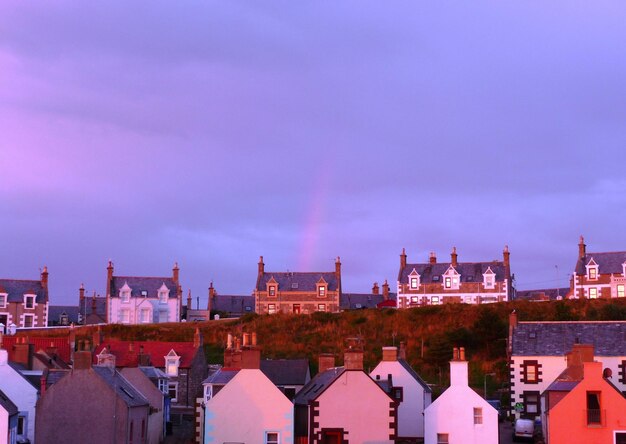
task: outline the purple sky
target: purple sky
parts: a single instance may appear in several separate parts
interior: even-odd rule
[[[576,258],[578,235],[585,234],[589,251],[626,250],[626,7],[622,1],[610,2],[366,2],[344,2],[0,2],[0,277],[36,278],[44,263],[49,266],[52,304],[76,303],[80,282],[90,291],[104,292],[107,259],[114,260],[116,275],[169,275],[174,261],[180,263],[182,285],[205,303],[210,280],[222,294],[249,294],[254,287],[259,254],[265,256],[266,270],[332,270],[334,257],[342,256],[344,291],[363,292],[387,278],[394,288],[401,248],[406,247],[410,261],[426,261],[431,249],[447,261],[452,245],[457,247],[460,261],[500,260],[503,246],[508,243],[518,289],[566,286]]]

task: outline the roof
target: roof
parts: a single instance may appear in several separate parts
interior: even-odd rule
[[[225,385],[236,376],[240,369],[226,368],[220,368],[203,381],[203,385],[204,384]]]
[[[296,385],[300,385],[304,386],[308,381],[310,376],[309,365],[308,359],[279,359],[275,360],[269,359],[263,359],[260,363],[260,370],[277,386]]]
[[[106,384],[113,389],[118,396],[130,407],[148,405],[148,402],[140,392],[117,371],[107,366],[93,366],[92,368],[96,374],[102,378]]]
[[[12,416],[17,414],[18,412],[18,408],[2,390],[0,390],[0,404],[3,408],[3,409],[7,411],[9,416]]]
[[[167,379],[167,374],[161,370],[155,367],[151,366],[140,366],[138,367],[144,374],[144,375],[150,379]]]
[[[378,304],[382,304],[385,300],[382,294],[360,293],[344,293],[340,295],[340,308],[344,310],[367,308],[377,308]],[[389,293],[389,301],[395,301],[397,296],[396,293]],[[394,302],[393,306],[395,306]]]
[[[297,393],[294,399],[294,404],[307,405],[327,388],[340,376],[344,373],[345,369],[344,367],[334,367],[319,373]]]
[[[119,297],[119,291],[126,283],[131,289],[131,297],[143,297],[142,291],[146,291],[149,298],[158,298],[158,291],[164,283],[169,290],[169,298],[176,298],[178,294],[178,287],[172,277],[147,277],[125,276],[114,276],[111,283],[111,297]]]
[[[506,278],[506,269],[503,261],[494,261],[490,262],[460,262],[454,268],[460,275],[460,282],[483,282],[483,275],[489,268],[494,273],[496,282],[503,282]],[[433,276],[442,276],[451,266],[451,262],[433,263],[420,263],[408,264],[400,270],[399,277],[400,283],[408,284],[408,276],[414,269],[420,276],[420,283],[442,283],[441,277],[437,282],[433,280]]]
[[[586,274],[586,265],[593,259],[598,266],[598,272],[601,274],[608,274],[612,273],[619,274],[623,274],[623,269],[622,264],[626,263],[626,251],[620,251],[618,252],[610,252],[588,253],[582,258],[578,259],[575,270],[577,274]]]
[[[513,332],[512,341],[512,354],[518,356],[563,356],[571,350],[574,343],[593,344],[596,356],[626,356],[626,321],[609,321],[599,322],[579,321],[577,322],[519,322]]]
[[[557,300],[558,297],[565,298],[568,293],[569,293],[570,289],[568,286],[563,288],[540,289],[532,290],[516,290],[515,299],[536,300]]]
[[[36,303],[45,303],[47,298],[47,291],[42,286],[40,280],[28,280],[6,279],[0,279],[0,293],[7,293],[7,298],[8,302],[16,302],[20,303],[23,302],[25,294],[36,294]]]
[[[53,305],[49,305],[48,310],[48,319],[49,325],[53,323],[59,323],[62,314],[66,314],[68,317],[68,325],[72,323],[77,324],[78,322],[79,310],[79,306],[67,306]]]
[[[155,367],[160,368],[165,368],[165,357],[173,349],[180,358],[180,368],[190,368],[198,350],[192,342],[168,342],[146,341],[106,341],[96,348],[93,358],[93,362],[97,364],[97,357],[106,346],[110,353],[114,355],[116,359],[116,367],[134,367],[138,366],[138,356],[143,346],[143,353],[149,355],[151,364]]]
[[[101,322],[106,322],[106,297],[88,296],[79,302],[79,314],[88,318],[95,316],[101,318]],[[95,323],[93,322],[86,322],[89,323]]]
[[[233,314],[242,314],[248,312],[255,312],[255,298],[251,295],[217,295],[211,299],[211,310],[225,312]]]
[[[337,291],[339,283],[337,276],[334,272],[266,272],[259,276],[257,283],[257,291],[266,291],[268,282],[273,278],[277,283],[279,292],[317,292],[317,284],[322,278],[328,285],[327,287],[329,291]]]
[[[407,372],[422,386],[425,392],[429,393],[433,392],[432,391],[430,387],[419,375],[410,365],[406,360],[402,359],[398,359],[398,361]]]
[[[47,371],[46,383],[46,387],[48,388],[59,381],[70,372],[69,370],[59,369],[52,369]]]
[[[68,337],[41,337],[33,336],[28,338],[30,343],[34,345],[34,351],[44,350],[45,351],[49,348],[56,348],[58,356],[66,363],[70,361],[70,346]],[[7,350],[10,362],[14,360],[14,346],[16,343],[18,338],[22,338],[24,336],[11,336],[3,335],[2,340],[3,347]]]

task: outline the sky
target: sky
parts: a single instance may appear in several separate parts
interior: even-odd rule
[[[221,294],[251,294],[256,282],[257,262],[262,254],[268,271],[332,271],[336,257],[341,256],[344,292],[369,292],[373,282],[388,280],[394,289],[403,247],[410,262],[425,262],[431,250],[444,262],[455,245],[461,261],[501,260],[503,247],[509,245],[517,289],[567,287],[577,256],[579,235],[585,235],[588,251],[626,250],[626,4],[622,1],[475,2],[425,1],[283,1],[232,1],[0,2],[0,278],[37,279],[42,266],[49,266],[51,304],[76,304],[81,282],[89,292],[104,293],[107,261],[114,261],[116,275],[167,276],[178,261],[183,289],[205,305],[210,281]]]

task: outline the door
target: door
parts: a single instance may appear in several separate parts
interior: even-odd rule
[[[343,440],[343,429],[322,429],[322,435],[321,444],[342,444]]]
[[[293,307],[293,313],[295,314],[299,314],[301,313],[301,309],[300,304],[294,304]]]
[[[0,330],[0,333],[5,334],[6,330],[7,325],[8,327],[8,315],[4,314],[0,314],[0,322],[4,327],[4,329],[2,330]],[[1,326],[0,328],[1,329]]]

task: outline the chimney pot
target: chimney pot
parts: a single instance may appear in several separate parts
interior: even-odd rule
[[[382,360],[385,361],[397,361],[398,359],[398,348],[396,347],[383,347],[382,350]]]
[[[327,353],[323,353],[319,355],[318,360],[318,369],[319,373],[321,373],[331,368],[335,367],[335,357],[333,354]]]

